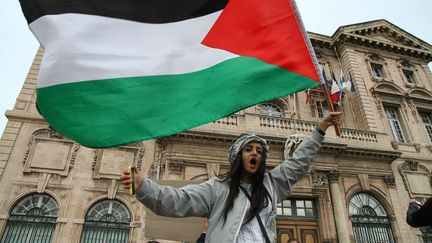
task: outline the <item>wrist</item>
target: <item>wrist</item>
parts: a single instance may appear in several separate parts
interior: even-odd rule
[[[143,183],[143,179],[141,178],[137,181],[136,186],[136,191],[138,191],[142,185]]]
[[[315,128],[315,132],[316,131],[322,135],[323,136],[325,136],[325,131],[319,126]]]
[[[326,122],[320,122],[317,127],[319,128],[325,133],[328,128],[328,127],[331,125],[326,123]]]

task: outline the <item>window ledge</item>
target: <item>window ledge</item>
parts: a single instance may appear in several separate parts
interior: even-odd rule
[[[391,141],[391,144],[394,149],[398,151],[413,152],[420,152],[421,148],[421,145],[417,143],[406,143],[394,141]]]

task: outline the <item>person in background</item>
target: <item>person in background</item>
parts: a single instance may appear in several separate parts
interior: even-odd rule
[[[408,207],[406,218],[406,222],[412,227],[415,227],[432,226],[432,197],[426,200],[424,199],[415,200],[411,201]]]

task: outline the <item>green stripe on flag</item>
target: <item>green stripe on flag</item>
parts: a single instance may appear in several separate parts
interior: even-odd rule
[[[252,105],[297,92],[318,85],[316,81],[311,79],[250,57],[239,57],[225,61],[207,69],[187,74],[120,78],[70,83],[37,89],[37,104],[40,111],[48,123],[64,136],[72,138],[82,145],[89,147],[110,147],[174,134],[215,120]]]

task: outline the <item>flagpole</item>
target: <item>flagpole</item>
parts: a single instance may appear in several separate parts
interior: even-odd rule
[[[351,99],[353,99],[351,92],[352,94],[352,89],[349,93],[350,100],[349,104],[350,104],[351,111],[353,115],[355,121],[357,121],[357,119],[351,103]],[[351,73],[349,70],[349,79],[351,83],[353,82]],[[357,122],[355,123],[356,125],[356,130],[358,127]],[[352,88],[352,83],[351,85],[351,90]]]
[[[342,74],[343,76],[343,70],[339,55],[337,51],[336,46],[333,46],[334,51],[337,58],[340,69],[340,71]],[[346,117],[345,115],[344,117],[343,107],[343,103],[342,103],[343,101],[341,100],[341,110],[342,114],[341,115],[345,118],[345,122],[347,122]],[[351,113],[354,113],[352,107],[351,103],[349,102],[348,102],[350,107]],[[343,91],[343,86],[341,91],[343,95],[344,89]],[[346,92],[346,95],[348,95],[348,92]],[[342,99],[343,96],[341,96],[341,99]]]
[[[322,104],[322,98],[320,93],[321,93],[318,89],[318,97],[319,103],[319,107],[321,110],[324,116],[324,108]],[[318,108],[317,106],[317,110],[318,112]],[[318,116],[319,118],[319,115]]]
[[[325,96],[327,104],[330,110],[330,112],[334,112],[333,102],[332,104],[330,97],[327,87],[327,86],[324,82],[324,87],[323,89]],[[337,136],[340,137],[340,131],[339,124],[334,124],[334,128]],[[322,73],[320,77],[323,79],[322,75]]]
[[[319,76],[321,83],[324,87],[323,89],[326,101],[329,108],[330,112],[334,112],[335,111],[328,91],[328,86],[327,88],[328,83],[325,72],[325,67],[322,67],[321,71],[319,74]],[[335,124],[334,125],[336,135],[340,137],[340,130],[339,125]]]

